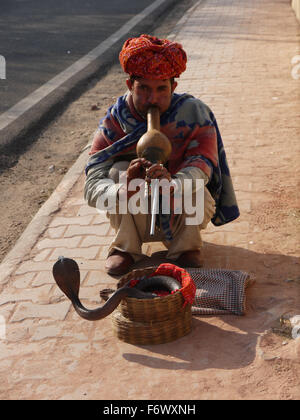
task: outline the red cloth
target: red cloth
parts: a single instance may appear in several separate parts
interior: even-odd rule
[[[165,80],[174,77],[179,77],[181,73],[185,71],[187,58],[181,44],[164,39],[159,39],[156,37],[143,34],[137,38],[129,38],[124,44],[119,56],[120,62],[123,69],[126,73],[147,79],[158,79]]]
[[[196,290],[196,286],[189,273],[185,270],[173,264],[168,263],[164,263],[159,265],[159,267],[149,277],[160,275],[164,275],[169,276],[174,278],[180,282],[182,286],[179,290],[183,296],[185,301],[184,306],[188,303],[192,305],[195,297]]]
[[[183,296],[185,301],[183,307],[188,303],[191,305],[193,304],[196,292],[196,288],[195,284],[190,275],[187,271],[173,264],[169,263],[164,263],[159,265],[159,267],[151,274],[147,277],[151,277],[159,275],[163,275],[175,278],[182,286],[179,290]],[[159,291],[154,291],[157,295],[162,297],[170,294],[169,292]],[[134,279],[130,281],[130,287],[134,287],[139,281],[139,279]]]

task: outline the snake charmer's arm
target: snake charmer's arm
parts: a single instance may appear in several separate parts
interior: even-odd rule
[[[115,203],[117,193],[122,184],[116,183],[111,179],[109,177],[109,171],[114,163],[110,159],[104,163],[97,164],[90,168],[87,175],[85,182],[84,191],[84,197],[87,202],[89,206],[96,207],[97,201],[100,196],[102,201],[107,203]],[[108,207],[105,208],[109,211]]]
[[[84,190],[84,197],[89,206],[96,207],[97,201],[99,197],[108,205],[108,203],[115,203],[118,198],[118,192],[122,185],[121,183],[116,183],[109,179],[109,171],[114,163],[110,160],[103,163],[94,165],[89,171],[86,178]],[[182,192],[184,188],[184,180],[189,179],[193,181],[191,193],[197,191],[195,179],[204,179],[204,185],[206,185],[209,180],[207,175],[200,169],[195,167],[186,167],[175,174],[173,181],[181,183]],[[109,206],[105,208],[109,211],[109,210]]]
[[[184,179],[188,179],[192,180],[192,191],[194,194],[199,187],[197,189],[197,185],[195,181],[198,179],[203,179],[204,181],[204,185],[208,184],[209,178],[200,168],[194,167],[187,167],[180,170],[180,171],[175,174],[175,179],[176,178],[181,182],[182,186],[182,192],[184,189]]]

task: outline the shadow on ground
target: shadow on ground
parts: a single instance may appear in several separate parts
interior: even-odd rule
[[[157,355],[151,356],[134,353],[124,353],[123,356],[127,361],[158,369],[187,370],[199,370],[215,368],[228,370],[241,368],[251,364],[256,356],[258,337],[262,335],[264,331],[270,329],[282,314],[294,312],[300,314],[299,291],[299,262],[297,258],[290,256],[275,254],[263,254],[253,251],[237,247],[216,245],[211,243],[205,243],[205,268],[222,268],[246,271],[254,282],[246,291],[246,312],[244,316],[229,315],[213,316],[193,316],[192,333],[172,343],[137,347],[148,349]],[[139,268],[157,265],[167,261],[164,257],[166,253],[163,251],[154,253],[151,257],[135,264],[134,268]],[[170,356],[175,359],[170,362]],[[168,360],[163,359],[168,355]]]

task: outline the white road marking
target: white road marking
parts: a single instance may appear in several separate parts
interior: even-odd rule
[[[117,31],[110,36],[87,54],[46,83],[40,87],[6,111],[0,115],[0,131],[5,128],[20,117],[27,111],[60,86],[76,74],[85,68],[110,48],[135,26],[150,14],[157,8],[168,0],[156,0],[149,6],[128,21]]]

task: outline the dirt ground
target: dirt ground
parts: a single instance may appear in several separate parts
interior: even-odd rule
[[[0,224],[0,261],[5,257],[40,207],[49,197],[61,180],[63,176],[78,157],[83,149],[92,138],[100,117],[105,114],[107,109],[124,88],[124,76],[116,66],[108,75],[104,77],[97,89],[92,88],[78,100],[69,106],[68,110],[60,115],[43,130],[36,141],[29,146],[20,156],[13,154],[5,155],[0,157],[0,193],[1,197],[0,208],[1,215]]]
[[[82,150],[92,139],[100,118],[105,115],[107,108],[113,103],[116,98],[125,92],[125,77],[118,63],[101,80],[95,79],[88,84],[86,93],[60,113],[47,127],[42,127],[40,133],[35,138],[28,138],[29,145],[23,150],[13,150],[0,155],[0,212],[1,216],[0,223],[0,263],[14,245],[26,227],[43,203],[47,200],[71,165],[75,162]],[[179,4],[161,21],[159,26],[151,32],[157,36],[167,36],[183,13],[196,1],[188,0]]]

